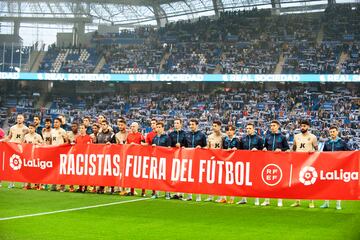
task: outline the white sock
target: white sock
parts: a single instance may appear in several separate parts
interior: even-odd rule
[[[325,200],[324,203],[325,204],[329,206],[329,200]]]
[[[337,200],[336,202],[336,206],[340,206],[341,208],[341,200]]]

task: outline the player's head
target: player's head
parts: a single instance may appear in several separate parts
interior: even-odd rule
[[[182,119],[178,118],[177,117],[174,121],[174,126],[175,130],[179,131],[180,129],[181,131],[183,123]]]
[[[232,125],[228,125],[230,126],[226,126],[225,129],[227,136],[231,138],[235,135],[236,128]]]
[[[29,132],[30,134],[34,134],[36,129],[35,126],[35,124],[31,123],[30,125],[29,123],[28,129],[29,127]]]
[[[117,121],[117,125],[120,131],[122,131],[126,130],[126,122],[123,118],[119,118]]]
[[[92,126],[92,130],[95,136],[96,135],[98,134],[100,129],[100,125],[98,123],[94,123]]]
[[[86,131],[87,129],[85,125],[85,123],[84,125],[83,123],[79,125],[79,131],[81,135],[86,135]]]
[[[160,121],[159,120],[156,124],[156,130],[157,134],[161,134],[160,135],[164,133],[164,123]]]
[[[58,127],[59,129],[62,123],[61,119],[59,118],[55,118],[54,121],[54,128],[56,128],[57,129]]]
[[[219,133],[221,128],[221,122],[219,120],[215,120],[214,122],[213,120],[212,129],[215,133]]]
[[[75,133],[78,131],[78,123],[76,122],[72,122],[71,126],[71,130],[74,134]]]
[[[189,123],[189,127],[192,132],[194,132],[198,130],[198,125],[199,123],[197,119],[190,119]]]
[[[108,130],[109,124],[107,120],[103,120],[101,123],[101,128],[103,132],[107,132]]]
[[[157,128],[157,120],[155,119],[151,119],[151,122],[150,122],[152,130],[155,131]]]
[[[17,124],[23,124],[24,122],[24,115],[22,114],[18,114],[16,120]]]
[[[254,135],[255,133],[255,127],[254,123],[250,122],[248,124],[247,122],[246,129],[246,134],[249,135]]]
[[[61,123],[61,125],[67,124],[66,123],[66,117],[63,115],[61,114],[57,117],[60,119]]]
[[[45,127],[46,129],[50,129],[52,124],[52,120],[50,118],[46,118],[45,121]]]
[[[139,128],[139,124],[137,122],[133,122],[130,126],[130,128],[132,132],[133,133],[137,133]]]
[[[329,132],[331,139],[335,140],[338,136],[339,134],[338,127],[336,126],[332,126],[329,128]]]
[[[89,116],[87,116],[83,118],[83,123],[85,126],[86,127],[90,126],[90,124],[91,120]]]
[[[35,126],[38,126],[39,125],[41,121],[39,116],[37,115],[36,114],[33,118],[33,122]]]
[[[303,134],[307,132],[310,127],[310,123],[309,121],[304,119],[305,120],[301,120],[300,123],[300,129]]]
[[[105,116],[101,114],[97,117],[99,118],[97,119],[99,124],[102,124],[103,121],[106,120]]]
[[[272,120],[270,124],[270,131],[275,134],[276,133],[278,133],[280,126],[280,122],[276,120]]]

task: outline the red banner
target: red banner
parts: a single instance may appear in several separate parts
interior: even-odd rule
[[[286,152],[277,153],[273,152],[231,150],[197,149],[184,149],[131,145],[85,145],[39,146],[28,144],[0,143],[1,161],[0,180],[37,183],[133,187],[169,191],[219,195],[301,199],[347,199],[360,200],[360,185],[359,176],[360,164],[359,151],[302,153]]]

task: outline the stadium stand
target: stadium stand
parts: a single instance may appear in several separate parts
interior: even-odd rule
[[[91,47],[70,47],[65,48],[50,46],[39,68],[39,72],[70,73],[93,73],[99,60],[104,57],[106,62],[99,72],[104,73],[199,73],[251,73],[262,74],[275,73],[276,66],[280,63],[282,71],[277,73],[357,73],[359,69],[359,59],[360,19],[359,8],[354,9],[349,5],[341,5],[329,6],[324,13],[308,13],[273,16],[270,10],[260,10],[223,12],[218,19],[203,17],[195,21],[179,21],[167,24],[164,28],[140,27],[133,31],[125,30],[119,33],[101,34],[94,32]]]
[[[39,114],[44,118],[49,117],[53,118],[63,113],[67,118],[69,123],[76,121],[80,122],[83,117],[90,116],[95,123],[99,114],[105,115],[110,122],[115,125],[118,117],[125,117],[129,123],[136,121],[140,123],[144,133],[150,131],[149,120],[153,118],[160,119],[165,122],[167,130],[171,129],[174,117],[179,117],[185,120],[197,117],[200,121],[200,129],[210,134],[212,120],[220,120],[224,125],[231,124],[237,127],[239,136],[245,132],[245,124],[250,121],[255,123],[258,133],[264,135],[268,128],[269,122],[273,119],[278,119],[282,124],[282,130],[291,143],[294,135],[299,132],[297,124],[301,119],[310,119],[312,126],[312,132],[320,139],[325,140],[328,135],[328,128],[332,125],[339,125],[342,135],[355,150],[360,148],[360,117],[358,93],[356,89],[350,90],[341,86],[329,89],[320,92],[316,87],[305,87],[300,85],[287,87],[256,89],[250,86],[245,86],[241,88],[221,89],[215,91],[193,92],[178,92],[173,93],[162,91],[158,93],[132,93],[131,95],[115,94],[111,96],[100,94],[96,94],[80,96],[53,96],[48,104],[49,108],[42,112],[33,109],[36,100],[30,100],[25,93],[18,97],[7,95],[5,100],[0,107],[8,107],[12,104],[12,112],[9,118],[9,123],[13,123],[17,113],[24,113],[30,122],[34,114]]]

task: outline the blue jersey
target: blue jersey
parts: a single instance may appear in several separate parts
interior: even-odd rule
[[[71,131],[71,126],[67,124],[63,124],[62,126],[61,124],[61,128],[62,128],[66,131]]]
[[[186,134],[186,147],[193,148],[194,148],[197,146],[206,147],[207,145],[206,137],[205,134],[199,131],[193,132],[191,131]]]
[[[91,125],[90,127],[89,125],[86,129],[86,133],[87,135],[91,135],[93,133]]]
[[[182,130],[178,131],[174,131],[169,134],[169,136],[171,140],[171,146],[174,147],[175,147],[177,143],[181,143],[180,144],[181,147],[185,147],[187,146],[186,137],[186,132]]]
[[[42,136],[42,134],[43,126],[39,125],[36,127],[36,128],[35,132],[41,136]]]
[[[289,150],[290,149],[287,141],[285,136],[280,133],[272,134],[274,133],[270,133],[266,135],[264,143],[264,147],[268,150],[271,151],[275,151],[276,149],[280,149],[283,151]]]
[[[247,150],[251,150],[251,149],[255,148],[258,150],[262,150],[264,147],[264,142],[263,138],[256,134],[252,135],[247,135],[241,138],[240,147],[240,149]]]
[[[157,135],[153,138],[152,143],[153,144],[155,144],[157,146],[170,147],[171,145],[171,141],[170,137],[166,134],[159,135]]]
[[[337,140],[331,140],[326,141],[324,146],[323,151],[348,151],[350,150],[346,142],[340,138],[335,139]]]
[[[238,138],[234,137],[231,140],[227,135],[223,140],[223,149],[232,149],[234,148],[239,149],[240,147],[240,142]]]

